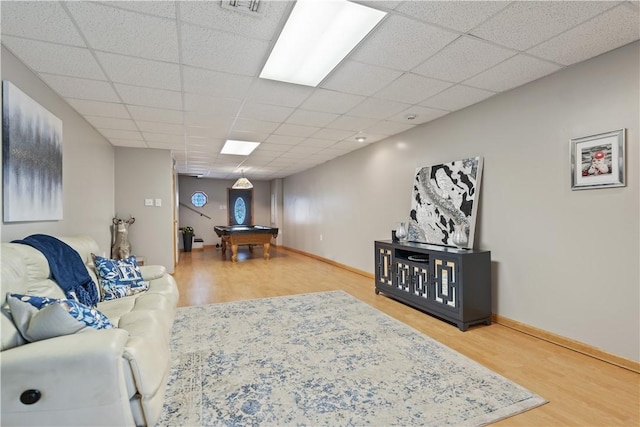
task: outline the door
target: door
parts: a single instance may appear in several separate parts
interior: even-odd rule
[[[253,189],[238,189],[228,188],[228,225],[253,225],[253,201],[252,197],[253,193]]]

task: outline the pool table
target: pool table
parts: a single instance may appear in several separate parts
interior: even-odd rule
[[[222,252],[225,253],[227,245],[231,245],[232,257],[232,261],[236,263],[238,245],[243,245],[262,244],[264,249],[263,253],[265,261],[270,258],[270,249],[271,237],[276,238],[278,234],[278,228],[256,225],[235,225],[233,226],[214,226],[215,233],[221,238],[222,244]]]

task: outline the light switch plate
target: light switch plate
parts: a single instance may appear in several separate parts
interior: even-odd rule
[[[153,199],[145,199],[144,201],[144,205],[147,206],[153,206]]]
[[[162,205],[162,200],[158,198],[159,199],[155,199],[155,206],[157,207],[161,207]]]

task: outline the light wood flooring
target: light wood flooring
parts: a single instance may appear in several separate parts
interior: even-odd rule
[[[499,325],[471,327],[467,332],[460,332],[456,327],[381,295],[374,295],[374,280],[318,260],[278,247],[271,247],[271,260],[265,261],[262,257],[262,248],[256,247],[251,254],[247,247],[240,247],[237,263],[231,263],[229,252],[224,259],[219,248],[208,248],[182,254],[174,275],[180,287],[180,306],[204,305],[214,303],[333,290],[342,290],[450,347],[498,373],[547,399],[550,403],[496,423],[501,426],[640,426],[640,374],[629,371]]]

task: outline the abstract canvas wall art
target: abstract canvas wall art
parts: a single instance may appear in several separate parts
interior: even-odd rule
[[[409,227],[408,240],[417,242],[466,248],[473,248],[475,232],[476,217],[483,162],[481,157],[474,157],[446,163],[417,168],[413,186],[413,194]]]
[[[62,121],[8,81],[3,81],[3,213],[4,222],[59,220],[63,218],[62,145]]]

